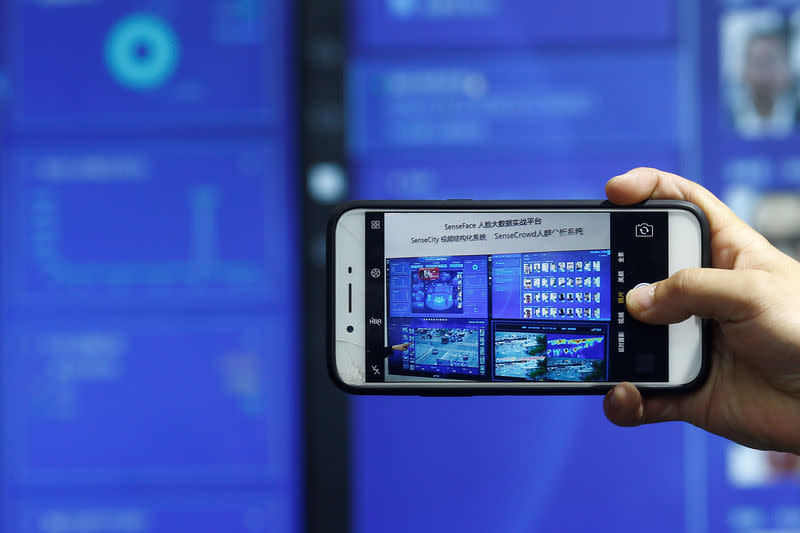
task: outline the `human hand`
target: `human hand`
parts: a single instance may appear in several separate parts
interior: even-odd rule
[[[617,204],[634,204],[650,198],[686,200],[700,206],[710,222],[712,268],[685,269],[662,281],[628,292],[626,303],[632,317],[647,323],[666,324],[679,322],[693,315],[714,320],[711,344],[712,358],[709,378],[699,389],[682,395],[643,395],[630,383],[619,384],[604,398],[604,410],[609,420],[620,426],[634,426],[647,423],[682,420],[747,446],[755,448],[800,453],[800,264],[774,247],[762,236],[737,217],[730,209],[703,187],[676,175],[647,168],[638,168],[610,180],[605,187],[608,199]]]

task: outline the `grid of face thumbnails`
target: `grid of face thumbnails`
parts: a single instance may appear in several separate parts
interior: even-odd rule
[[[610,249],[482,255],[397,258],[387,259],[387,287],[388,377],[416,376],[458,380],[506,381],[607,381],[611,311],[610,292]]]

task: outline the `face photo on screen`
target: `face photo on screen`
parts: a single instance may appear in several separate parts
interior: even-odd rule
[[[796,80],[800,71],[797,61],[797,24],[792,24],[790,14],[773,9],[738,9],[729,11],[720,21],[720,58],[722,99],[727,103],[725,120],[739,136],[750,139],[767,138],[784,138],[796,132],[800,119],[800,101],[798,96]]]

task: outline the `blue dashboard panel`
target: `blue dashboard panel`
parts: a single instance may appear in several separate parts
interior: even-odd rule
[[[645,150],[598,156],[576,153],[571,157],[503,157],[484,150],[461,157],[438,157],[433,153],[423,157],[408,154],[379,156],[375,153],[353,161],[355,187],[360,198],[373,199],[435,199],[458,198],[487,199],[559,199],[604,198],[604,185],[607,180],[636,166],[642,165],[671,170],[678,170],[680,161],[676,150],[665,147],[660,150]]]
[[[351,62],[348,95],[350,111],[349,140],[351,155],[360,156],[413,149],[421,153],[451,154],[459,150],[480,148],[482,154],[505,155],[524,153],[539,156],[584,154],[644,150],[660,147],[676,147],[678,143],[678,99],[675,87],[678,71],[677,55],[666,49],[644,53],[593,52],[550,54],[531,54],[520,51],[499,56],[486,53],[446,57],[404,59],[386,58],[358,58]]]
[[[36,321],[7,324],[4,342],[3,419],[5,476],[16,485],[61,487],[82,486],[214,486],[237,484],[288,486],[294,441],[290,431],[292,384],[286,377],[297,372],[293,351],[270,349],[273,342],[292,330],[292,317],[278,313],[259,317],[207,316],[192,318],[165,315],[161,318]]]
[[[800,529],[800,512],[796,504],[800,495],[800,488],[797,482],[800,460],[796,455],[762,451],[744,447],[721,438],[710,436],[697,441],[695,453],[702,454],[705,458],[706,475],[694,480],[699,486],[694,490],[700,498],[699,504],[706,506],[708,531],[790,531]],[[705,486],[700,485],[700,481],[706,481]]]
[[[603,418],[599,397],[477,398],[400,398],[358,397],[354,403],[353,451],[358,465],[354,472],[354,531],[383,533],[460,531],[479,532],[570,532],[603,530],[668,532],[684,531],[683,438],[683,428],[678,425],[651,426],[633,431],[614,427]]]
[[[221,531],[233,533],[266,533],[295,530],[292,518],[286,511],[286,506],[257,492],[229,492],[214,495],[182,497],[167,493],[161,494],[91,497],[93,498],[70,496],[37,500],[13,498],[7,509],[5,522],[8,530],[20,533],[50,533],[56,531],[84,531],[158,533],[190,532],[197,533],[217,533]]]
[[[8,77],[8,28],[6,12],[6,6],[0,3],[0,137],[5,128],[7,108],[7,101],[10,95],[10,83]]]
[[[603,418],[600,397],[476,398],[447,399],[358,397],[353,400],[353,528],[360,533],[416,531],[422,533],[456,530],[467,532],[500,531],[593,531],[607,523],[622,531],[646,530],[659,533],[684,530],[686,487],[683,426],[655,426],[632,431],[614,427]],[[375,154],[366,164],[354,166],[358,174],[358,194],[375,198],[601,198],[605,179],[626,170],[624,157],[533,158],[511,162],[479,153],[476,165],[469,160],[440,162],[430,156],[417,163],[412,156],[381,161]],[[680,160],[666,148],[661,154],[642,152],[629,154],[629,158],[646,157],[656,166],[676,168]],[[619,502],[624,502],[628,512],[621,512]]]
[[[288,279],[290,262],[275,259],[274,250],[290,250],[292,241],[290,184],[286,178],[285,147],[279,142],[241,141],[209,142],[57,144],[14,147],[3,189],[7,202],[5,217],[5,300],[14,307],[44,305],[53,308],[95,307],[113,305],[125,308],[159,305],[164,307],[278,301],[274,283]]]
[[[301,530],[298,346],[298,298],[296,209],[293,177],[292,2],[263,0],[199,0],[195,2],[121,0],[116,2],[0,0],[0,314],[3,318],[0,360],[1,531],[21,532],[292,532]]]
[[[685,162],[686,137],[687,64],[679,44],[679,12],[674,1],[638,2],[623,0],[611,3],[570,0],[553,4],[520,0],[387,0],[383,1],[353,0],[348,69],[349,154],[354,197],[406,199],[551,199],[604,198],[604,183],[635,166],[650,166],[680,172]],[[602,417],[601,398],[469,398],[447,399],[359,397],[353,401],[353,521],[355,532],[523,531],[528,532],[614,530],[686,531],[685,429],[676,425],[644,428],[633,432],[613,427]]]
[[[18,0],[11,6],[13,75],[16,102],[12,113],[17,127],[25,129],[65,129],[107,127],[124,128],[246,124],[277,125],[283,114],[288,34],[287,2],[200,0],[189,3],[167,2],[144,3],[134,0],[110,2],[33,2]]]
[[[589,45],[597,43],[617,42],[629,44],[667,42],[673,39],[676,22],[673,2],[669,0],[653,0],[646,2],[635,0],[616,1],[612,9],[606,3],[589,0],[566,0],[559,2],[532,2],[528,0],[355,0],[352,5],[354,47],[359,51],[372,51],[390,49],[401,51],[477,47],[519,47],[545,45]]]
[[[703,32],[700,44],[705,51],[700,59],[704,73],[702,90],[705,104],[701,110],[703,137],[710,140],[704,148],[703,169],[712,190],[727,200],[735,200],[738,215],[751,223],[752,207],[762,194],[779,194],[796,195],[800,187],[800,159],[797,148],[800,137],[800,65],[797,61],[797,44],[800,40],[800,7],[796,3],[764,2],[757,0],[744,0],[731,5],[720,1],[703,4],[702,25],[715,30]],[[766,71],[768,83],[763,107],[772,111],[764,116],[755,112],[753,81],[744,75],[749,41],[754,34],[771,35],[773,47],[767,47],[766,59],[773,58],[774,69]],[[797,235],[797,228],[787,228],[780,233]],[[743,189],[751,197],[742,203]],[[754,62],[750,68],[763,68],[763,64]],[[789,50],[781,52],[781,47]]]
[[[707,186],[733,209],[738,215],[788,255],[800,259],[800,228],[796,216],[800,194],[800,161],[797,148],[800,141],[800,97],[798,92],[800,68],[796,61],[796,44],[800,42],[799,9],[796,3],[745,1],[733,3],[719,1],[702,3],[700,24],[709,30],[701,33],[698,55],[703,74],[702,93],[704,105],[699,109],[704,143],[702,164]],[[796,455],[753,450],[713,436],[699,435],[688,450],[697,460],[697,474],[692,479],[690,499],[697,501],[699,532],[789,531],[800,529],[800,514],[798,510],[800,461]],[[764,97],[766,103],[777,102],[781,105],[764,105],[762,109],[772,109],[769,114],[753,113],[754,92],[745,73],[747,62],[753,61],[749,69],[764,67],[763,58],[759,63],[754,55],[746,54],[753,35],[769,35],[766,59],[773,59],[773,70],[767,69],[765,79],[772,83]],[[784,67],[791,75],[782,83],[774,80]],[[779,53],[781,40],[785,38],[790,54]]]

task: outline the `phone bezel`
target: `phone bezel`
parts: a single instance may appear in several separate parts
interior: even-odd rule
[[[447,396],[470,395],[603,394],[614,386],[615,382],[591,383],[536,382],[528,383],[484,382],[452,382],[421,378],[411,381],[396,382],[366,383],[363,378],[365,362],[364,351],[366,329],[363,298],[364,262],[363,236],[355,253],[351,245],[344,253],[337,253],[336,241],[337,231],[353,232],[339,223],[343,216],[354,211],[550,211],[579,210],[583,211],[638,210],[676,210],[689,213],[699,222],[700,236],[700,266],[710,266],[710,229],[704,213],[695,204],[674,200],[653,200],[629,206],[619,206],[606,201],[492,201],[447,200],[443,201],[356,201],[343,204],[336,208],[329,219],[327,240],[328,316],[328,367],[331,378],[341,389],[354,394],[386,394]],[[687,382],[642,383],[637,385],[644,390],[656,390],[660,392],[678,392],[691,390],[701,385],[709,371],[708,321],[692,318],[696,326],[687,326],[700,334],[699,368],[695,377]],[[346,322],[339,312],[347,293],[347,285],[354,282],[353,310]],[[347,382],[341,375],[345,365],[354,365],[361,380],[357,383]],[[337,271],[347,267],[352,267],[352,272],[337,279]],[[670,346],[675,346],[673,340],[678,332],[675,326],[670,326]],[[670,233],[670,253],[678,241]],[[670,272],[680,269],[670,259]],[[670,349],[670,369],[676,359]],[[347,325],[353,325],[353,333],[345,332]],[[348,345],[352,346],[347,355],[343,348]]]

